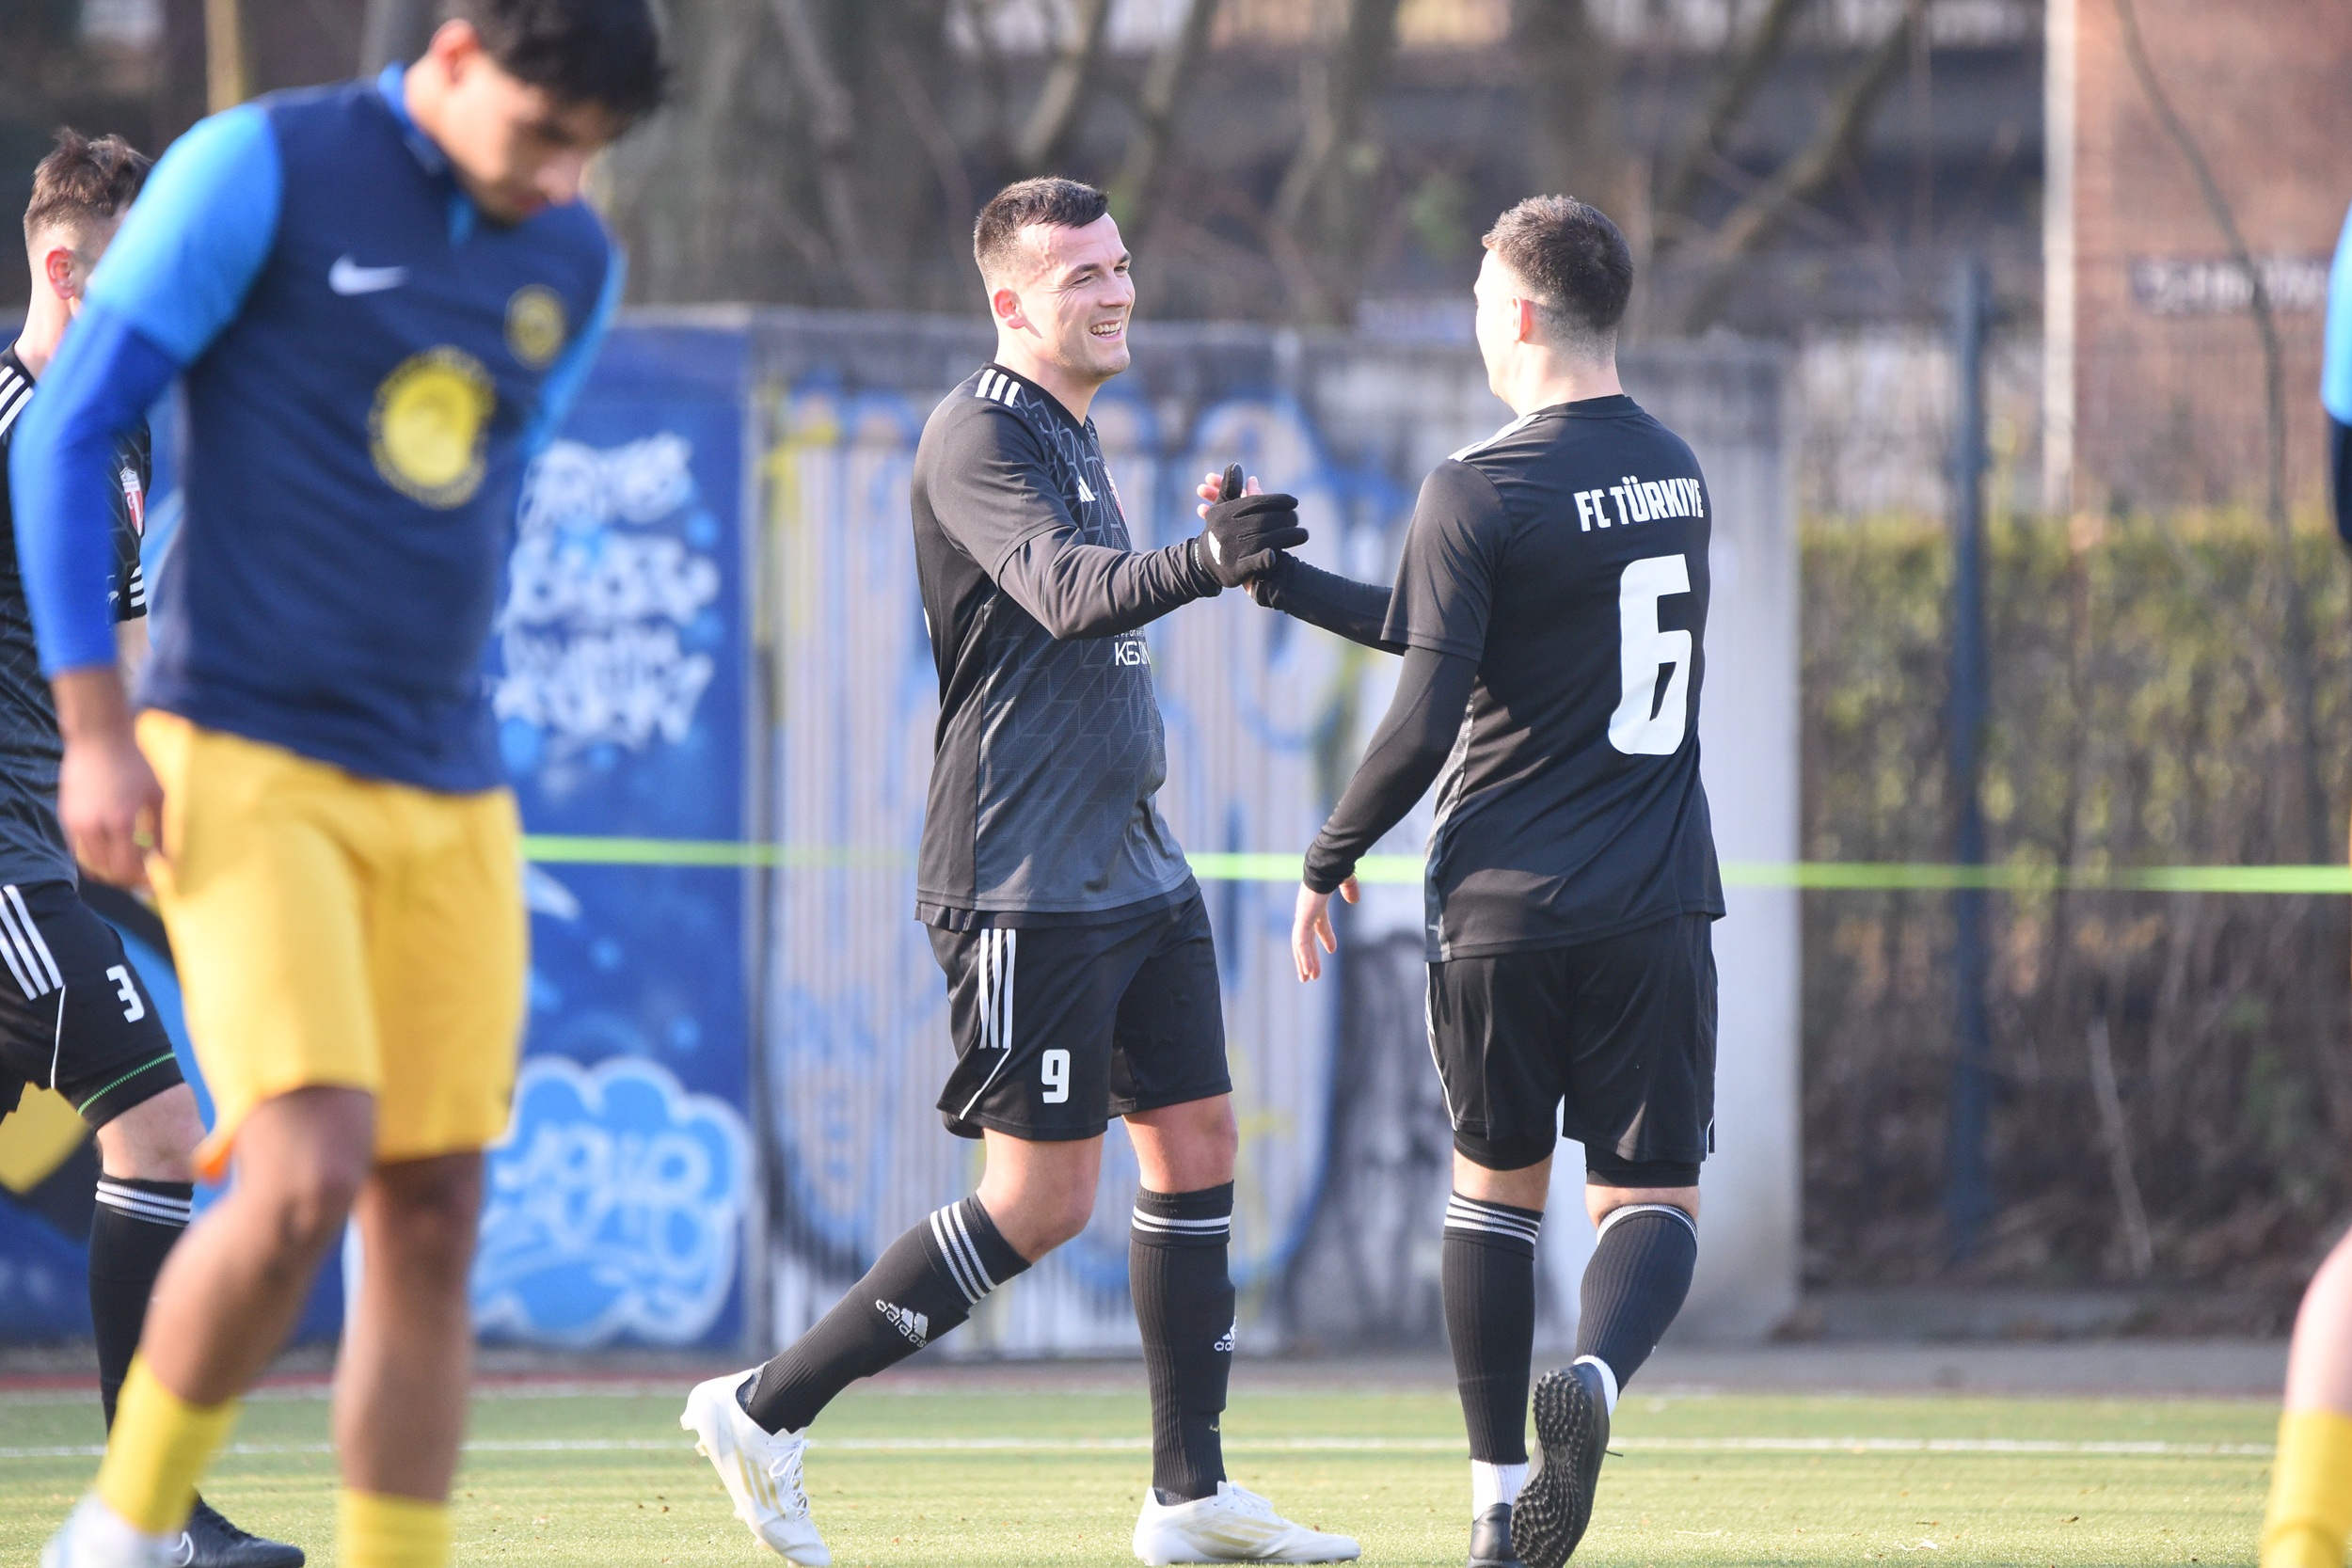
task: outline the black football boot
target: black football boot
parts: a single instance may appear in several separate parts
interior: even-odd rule
[[[238,1528],[199,1497],[175,1547],[173,1560],[181,1568],[303,1568],[306,1559],[301,1547],[255,1536]]]
[[[1512,1504],[1497,1503],[1483,1511],[1473,1521],[1467,1568],[1521,1568],[1520,1560],[1512,1551]]]
[[[1548,1372],[1535,1386],[1533,1403],[1538,1443],[1532,1471],[1511,1514],[1511,1544],[1525,1568],[1563,1568],[1577,1548],[1589,1523],[1597,1477],[1609,1435],[1610,1422],[1599,1371],[1581,1363]]]

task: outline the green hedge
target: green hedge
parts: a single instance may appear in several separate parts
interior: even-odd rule
[[[1993,1045],[2000,1086],[1992,1153],[2000,1211],[1967,1275],[2047,1285],[2128,1279],[2151,1257],[2150,1277],[2229,1289],[2281,1309],[2345,1213],[2352,1164],[2352,901],[2317,896],[2071,893],[1993,897]],[[2312,634],[2291,649],[2281,549],[2257,518],[2218,513],[2186,518],[1996,523],[1987,543],[1993,718],[1980,798],[1995,859],[2039,864],[2272,863],[2344,856],[2347,740],[2352,742],[2352,579],[2334,538],[2307,525],[2291,551]],[[1940,1208],[1954,1035],[1948,894],[1819,892],[1804,900],[1806,1268],[1814,1285],[1888,1283],[1951,1276]],[[1804,540],[1803,749],[1805,854],[1822,860],[1949,860],[1953,821],[1945,773],[1950,553],[1940,524],[1883,518],[1808,524]],[[2105,1026],[2129,1178],[2112,1157],[2093,1077],[2093,1033]],[[2316,821],[2307,812],[2305,730],[2314,733],[2323,802]],[[2292,697],[2296,657],[2310,670],[2311,723]],[[2145,1215],[2143,1252],[2125,1219],[2130,1185]]]

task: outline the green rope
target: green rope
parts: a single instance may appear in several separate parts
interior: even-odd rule
[[[1965,889],[2033,894],[2067,890],[2265,895],[2352,895],[2352,868],[2344,865],[2194,865],[2100,868],[2018,864],[1968,865],[1918,863],[1822,862],[1788,863],[1726,862],[1721,867],[1725,886],[1824,891],[1948,891]],[[784,846],[712,840],[547,835],[527,835],[523,843],[527,859],[541,863],[762,869],[906,870],[914,857],[903,851],[870,847]],[[1196,876],[1204,880],[1296,883],[1302,868],[1299,855],[1207,852],[1189,856]],[[1363,883],[1412,885],[1422,880],[1422,862],[1416,856],[1376,855],[1360,861],[1357,875]]]

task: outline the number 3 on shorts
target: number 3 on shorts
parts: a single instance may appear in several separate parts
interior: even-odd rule
[[[1657,605],[1661,597],[1690,593],[1688,567],[1682,555],[1673,554],[1633,561],[1625,567],[1620,583],[1621,655],[1621,701],[1611,719],[1607,735],[1614,749],[1630,755],[1671,755],[1682,745],[1688,723],[1688,690],[1693,639],[1688,630],[1660,628]],[[1658,689],[1660,671],[1670,663],[1673,670],[1661,700]]]
[[[1066,1102],[1070,1097],[1069,1078],[1071,1059],[1069,1050],[1052,1047],[1041,1053],[1041,1079],[1044,1088],[1042,1102],[1051,1104]]]
[[[119,998],[123,1005],[124,1022],[135,1022],[146,1017],[146,1006],[138,994],[126,965],[113,965],[105,971],[106,977],[115,982]]]

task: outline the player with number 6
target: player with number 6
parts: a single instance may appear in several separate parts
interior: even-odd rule
[[[1708,593],[1709,497],[1692,450],[1622,391],[1614,339],[1632,285],[1631,255],[1607,216],[1569,198],[1521,201],[1490,230],[1475,292],[1477,338],[1493,389],[1518,418],[1439,465],[1422,488],[1392,590],[1345,580],[1285,555],[1252,585],[1260,602],[1404,658],[1397,692],[1358,770],[1308,854],[1292,938],[1299,978],[1311,981],[1336,945],[1329,896],[1355,898],[1354,866],[1443,773],[1425,871],[1430,1028],[1457,1150],[1440,1264],[1446,1316],[1473,1456],[1470,1568],[1560,1568],[1584,1533],[1615,1399],[1683,1304],[1695,1259],[1699,1166],[1711,1147],[1716,997],[1709,927],[1724,912],[1696,740]],[[1600,1233],[1583,1281],[1576,1362],[1548,1374],[1534,1393],[1539,1453],[1531,1476],[1524,1441],[1535,1301],[1534,1251],[1560,1134],[1583,1142],[1587,1210]]]

